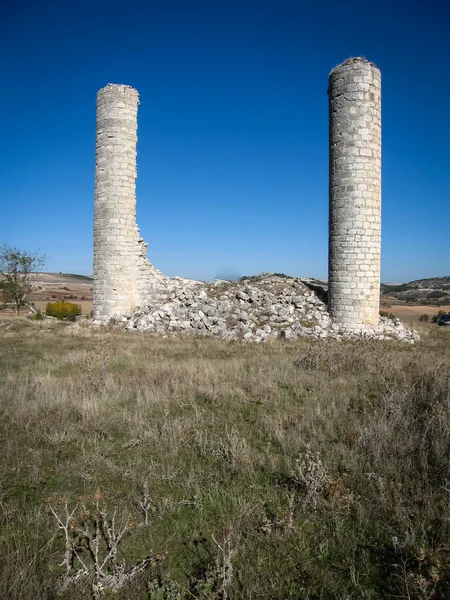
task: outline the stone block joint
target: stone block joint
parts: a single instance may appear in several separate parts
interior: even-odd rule
[[[381,75],[379,69],[366,59],[355,57],[347,60],[333,69],[329,76],[329,295],[329,310],[332,320],[345,331],[363,333],[365,328],[379,327],[380,264],[381,250]]]
[[[164,283],[164,277],[146,260],[146,246],[141,239],[136,222],[136,192],[137,114],[139,103],[139,92],[130,86],[118,84],[109,84],[97,93],[96,132],[96,155],[94,209],[94,269],[93,304],[94,322],[105,323],[124,314],[130,314],[142,301],[145,296],[154,296]]]

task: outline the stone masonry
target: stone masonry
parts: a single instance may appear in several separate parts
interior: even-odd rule
[[[132,311],[146,298],[151,298],[159,293],[165,286],[165,278],[146,259],[146,245],[140,237],[136,221],[136,162],[138,91],[129,86],[109,84],[97,93],[97,117],[94,228],[94,287],[93,291],[94,321],[103,323]]]
[[[159,335],[213,335],[228,340],[242,340],[252,342],[268,342],[278,339],[290,340],[298,338],[333,339],[364,337],[401,340],[413,343],[419,338],[417,332],[407,330],[399,321],[379,317],[380,264],[380,200],[381,164],[380,71],[365,59],[355,58],[346,61],[331,72],[329,79],[330,139],[329,283],[327,291],[325,282],[301,279],[267,273],[237,282],[221,281],[210,283],[166,277],[152,266],[146,258],[147,246],[140,237],[136,221],[136,161],[138,92],[130,86],[109,84],[98,92],[94,228],[94,324],[106,324],[111,320],[131,331],[143,331]]]
[[[381,318],[377,326],[357,333],[344,330],[331,321],[326,304],[326,283],[315,280],[303,279],[272,273],[263,274],[235,281],[216,280],[212,283],[195,281],[176,278],[170,279],[170,291],[164,301],[158,299],[155,303],[150,299],[131,315],[123,316],[118,322],[128,330],[167,336],[176,335],[216,336],[226,340],[240,340],[253,343],[270,342],[278,339],[288,341],[300,338],[339,340],[343,338],[372,338],[380,340],[395,339],[414,344],[419,338],[417,332],[407,330],[398,319]]]
[[[333,69],[329,77],[329,224],[329,310],[332,320],[344,330],[356,333],[378,326],[379,321],[380,265],[381,237],[381,77],[379,69],[365,59],[352,58]]]

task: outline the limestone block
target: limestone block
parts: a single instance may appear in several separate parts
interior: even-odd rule
[[[146,257],[146,245],[142,242],[136,223],[136,176],[137,112],[139,104],[139,93],[130,86],[109,84],[98,92],[97,105],[96,167],[94,209],[94,284],[93,288],[94,318],[96,322],[105,323],[112,319],[133,311],[136,306],[140,305],[166,287],[164,276],[151,266]]]
[[[356,58],[347,61],[335,68],[329,76],[329,121],[330,139],[329,158],[330,178],[329,237],[329,306],[330,316],[337,325],[347,330],[360,331],[369,326],[378,326],[379,310],[381,214],[381,72],[371,63],[364,59]]]

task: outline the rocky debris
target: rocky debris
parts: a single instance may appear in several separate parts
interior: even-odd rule
[[[396,339],[413,343],[419,339],[417,332],[406,329],[398,319],[393,320],[381,317],[379,328],[361,331],[345,332],[331,322],[324,299],[326,295],[324,288],[308,280],[265,273],[258,276],[236,282],[218,280],[212,283],[199,282],[178,278],[171,279],[166,296],[158,301],[136,309],[133,314],[123,316],[119,321],[126,330],[141,331],[163,335],[174,335],[183,334],[215,336],[228,340],[241,340],[259,343],[277,339],[292,340],[301,337],[317,339],[351,337],[367,337],[379,339]]]

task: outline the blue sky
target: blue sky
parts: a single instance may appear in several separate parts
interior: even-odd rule
[[[358,2],[209,0],[130,2],[25,0],[20,3],[1,3],[0,24],[2,142],[0,146],[0,241],[47,254],[47,270],[91,274],[92,266],[93,197],[95,150],[95,102],[97,90],[108,83],[127,83],[140,92],[138,160],[137,217],[142,235],[149,244],[149,260],[164,273],[202,279],[277,271],[299,276],[325,278],[327,273],[328,135],[327,79],[330,69],[350,56],[364,56],[381,67],[383,91],[383,204],[382,281],[403,281],[421,277],[450,274],[450,167],[450,4],[447,0]]]

